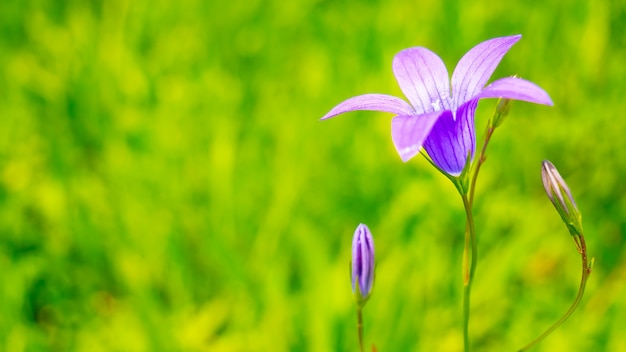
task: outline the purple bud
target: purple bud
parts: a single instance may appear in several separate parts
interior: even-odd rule
[[[581,216],[580,212],[577,207],[576,203],[568,186],[556,168],[551,162],[544,160],[542,164],[542,180],[546,193],[566,224],[572,233],[582,233]]]
[[[374,278],[374,242],[369,228],[364,224],[359,224],[355,231],[353,239],[352,248],[351,277],[353,293],[361,300],[365,300],[370,295]],[[358,282],[358,287],[356,286]]]

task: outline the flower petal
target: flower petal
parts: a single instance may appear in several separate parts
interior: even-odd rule
[[[418,47],[402,50],[394,57],[393,64],[393,69],[395,76],[402,91],[418,113],[427,113],[449,109],[450,88],[449,77],[447,70],[442,60],[434,53],[426,48]]]
[[[452,176],[456,176],[460,175],[465,166],[468,155],[473,159],[475,147],[475,139],[474,116],[475,111],[478,100],[474,99],[462,105],[456,112],[456,119],[449,110],[439,118],[425,142],[424,147],[433,162],[441,169]]]
[[[409,115],[397,116],[392,119],[392,138],[394,145],[402,160],[405,162],[409,160],[417,154],[418,154],[433,127],[441,115],[447,113],[451,115],[450,111],[444,112],[436,112],[418,115]]]
[[[521,37],[521,35],[514,35],[516,36],[501,37],[488,40],[477,45],[468,51],[461,59],[458,63],[452,75],[452,86],[454,103],[454,107],[458,107],[464,103],[474,98],[474,96],[480,92],[485,85],[503,57],[507,52]]]
[[[402,115],[413,114],[413,108],[405,101],[400,98],[388,95],[380,94],[365,94],[350,98],[340,103],[324,116],[320,120],[324,120],[349,111],[363,110],[389,112],[398,115]]]
[[[549,96],[542,88],[531,82],[520,78],[506,77],[495,81],[481,91],[476,97],[479,98],[504,98],[516,100],[520,100],[534,103],[552,106],[553,103]]]

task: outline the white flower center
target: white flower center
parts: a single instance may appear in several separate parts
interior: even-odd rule
[[[439,99],[438,98],[435,102],[431,103],[431,105],[433,108],[434,112],[436,112],[442,110],[441,104],[441,100]]]

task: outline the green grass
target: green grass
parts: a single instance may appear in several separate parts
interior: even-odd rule
[[[352,232],[360,221],[368,224],[375,238],[377,261],[376,288],[364,311],[366,341],[382,351],[458,351],[462,349],[461,268],[464,222],[462,205],[451,184],[420,158],[403,164],[391,145],[389,114],[358,112],[320,123],[319,118],[341,100],[366,92],[401,95],[390,68],[394,54],[410,46],[426,46],[440,55],[450,70],[467,49],[488,38],[519,33],[523,36],[495,71],[494,78],[516,74],[539,84],[553,97],[554,108],[515,102],[505,123],[495,134],[478,185],[475,213],[480,256],[473,294],[471,335],[475,351],[514,351],[538,335],[566,310],[576,293],[580,273],[578,253],[541,187],[540,162],[549,158],[566,178],[582,211],[589,251],[597,259],[584,300],[575,315],[534,351],[617,351],[626,349],[622,331],[626,320],[626,220],[626,154],[624,106],[626,91],[626,5],[623,1],[477,2],[351,1],[72,1],[2,1],[0,9],[0,351],[356,351],[356,319],[348,272]],[[481,132],[496,103],[487,99],[479,104],[476,129]]]

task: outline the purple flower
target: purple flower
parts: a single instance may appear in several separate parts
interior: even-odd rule
[[[520,39],[521,35],[490,39],[477,45],[464,55],[457,65],[450,80],[447,70],[442,60],[434,52],[422,47],[416,47],[403,50],[394,57],[393,70],[399,85],[409,103],[397,97],[381,94],[366,94],[347,99],[335,107],[321,119],[324,120],[345,112],[363,110],[389,112],[396,115],[392,121],[392,138],[394,145],[402,160],[406,162],[417,154],[423,146],[431,159],[441,169],[452,176],[458,176],[464,168],[468,157],[473,158],[476,143],[475,138],[474,116],[478,100],[484,98],[503,98],[525,101],[552,106],[552,101],[545,91],[533,83],[523,79],[512,77],[498,79],[485,87],[488,80],[507,51]]]
[[[360,299],[367,299],[371,291],[374,278],[374,245],[372,236],[368,227],[364,224],[359,224],[355,231],[353,238],[352,247],[351,275],[352,287],[353,293]]]

